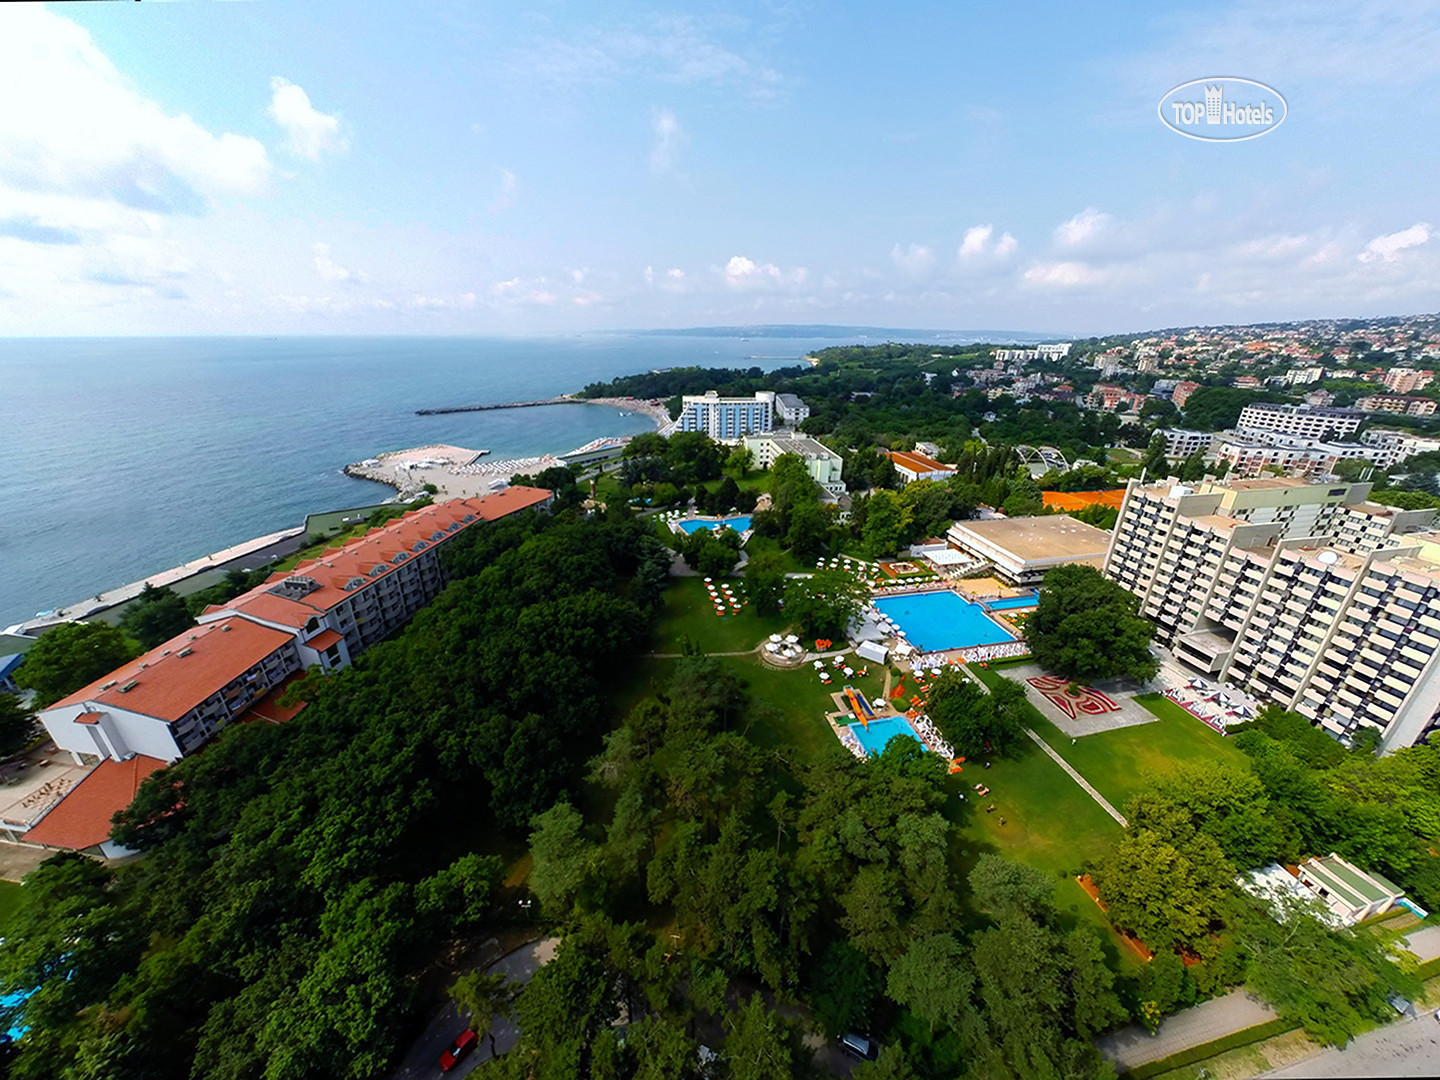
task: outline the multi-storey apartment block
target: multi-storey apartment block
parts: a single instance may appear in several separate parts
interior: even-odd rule
[[[1413,391],[1423,389],[1431,384],[1434,378],[1434,372],[1430,370],[1421,370],[1397,367],[1386,373],[1381,383],[1394,394],[1409,394]]]
[[[795,428],[809,416],[809,407],[795,395],[760,390],[751,398],[722,398],[713,390],[703,395],[684,395],[681,414],[663,433],[668,434],[674,431],[702,431],[718,441],[735,442],[747,436],[767,432],[779,426]]]
[[[1240,433],[1272,432],[1318,439],[1327,437],[1342,439],[1354,433],[1366,417],[1352,410],[1318,408],[1264,403],[1246,405],[1241,411],[1236,427]]]
[[[136,754],[169,762],[195,751],[222,727],[245,714],[290,676],[313,666],[329,672],[348,665],[355,656],[402,625],[439,592],[445,582],[438,555],[446,542],[467,527],[550,502],[551,491],[517,486],[483,498],[450,500],[417,510],[279,575],[224,605],[208,608],[194,627],[40,712],[40,719],[57,745],[81,759],[92,757],[122,761]]]
[[[1368,484],[1313,485],[1293,478],[1142,487],[1131,481],[1106,559],[1106,574],[1138,596],[1142,613],[1156,624],[1157,638],[1182,664],[1300,713],[1341,739],[1366,726],[1379,731],[1384,750],[1411,745],[1436,727],[1440,706],[1440,535],[1424,532],[1433,523],[1435,511],[1405,511],[1366,501]]]
[[[1374,460],[1375,450],[1360,443],[1336,442],[1306,437],[1267,432],[1253,436],[1235,435],[1217,436],[1214,446],[1216,462],[1229,464],[1231,474],[1243,478],[1255,477],[1270,469],[1277,469],[1285,473],[1320,477],[1333,474],[1339,461],[1355,459]]]
[[[1163,429],[1159,432],[1165,437],[1165,453],[1168,458],[1181,459],[1188,457],[1197,451],[1208,453],[1218,437],[1215,433],[1175,428],[1177,429]]]
[[[1357,400],[1356,407],[1364,411],[1377,411],[1410,416],[1423,416],[1435,414],[1437,408],[1437,402],[1431,398],[1400,395],[1370,395]]]

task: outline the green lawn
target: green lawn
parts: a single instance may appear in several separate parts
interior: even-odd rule
[[[1218,761],[1249,769],[1249,759],[1225,738],[1158,693],[1137,696],[1136,701],[1160,718],[1154,723],[1086,736],[1074,742],[1034,707],[1026,703],[1030,726],[1119,810],[1154,778],[1186,762]],[[992,669],[971,668],[989,686],[1003,676]]]
[[[752,649],[772,633],[784,631],[787,625],[784,615],[764,617],[755,614],[752,606],[747,604],[739,615],[717,616],[702,578],[676,578],[667,589],[650,650],[662,653],[682,652],[682,642],[687,640],[704,652],[731,652]],[[733,588],[741,585],[741,578],[724,579]]]

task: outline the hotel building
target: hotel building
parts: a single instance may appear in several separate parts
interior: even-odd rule
[[[1185,666],[1295,711],[1341,739],[1366,726],[1377,730],[1384,750],[1412,745],[1436,728],[1440,704],[1440,534],[1429,532],[1435,511],[1405,511],[1367,501],[1369,484],[1314,484],[1298,479],[1258,479],[1181,485],[1129,486],[1105,561],[1105,573],[1139,597],[1141,613],[1155,624],[1157,639]]]
[[[761,390],[749,398],[722,398],[713,390],[703,395],[686,395],[682,397],[681,415],[665,430],[665,435],[675,431],[703,431],[716,441],[735,442],[746,436],[767,432],[777,427],[798,427],[809,415],[809,408],[797,396]]]
[[[195,751],[224,726],[240,718],[274,719],[276,711],[268,697],[292,676],[314,666],[327,673],[347,666],[355,657],[408,621],[445,584],[439,551],[453,537],[471,526],[551,502],[552,492],[519,486],[482,498],[449,500],[413,511],[267,581],[226,604],[207,608],[194,627],[40,712],[39,717],[56,744],[80,761],[98,758],[122,762],[137,754],[167,763]]]
[[[1366,417],[1352,410],[1331,409],[1263,403],[1244,406],[1235,427],[1241,434],[1274,433],[1318,439],[1327,437],[1342,439],[1354,433]]]

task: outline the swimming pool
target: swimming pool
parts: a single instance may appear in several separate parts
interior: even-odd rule
[[[884,749],[890,739],[900,736],[916,738],[914,730],[905,718],[899,717],[888,717],[870,721],[868,728],[857,721],[849,725],[850,729],[855,735],[868,756],[878,756]]]
[[[1038,600],[1038,594],[1030,594],[1030,595],[1001,599],[989,602],[986,606],[991,610],[1006,610],[1031,607],[1037,606]]]
[[[678,522],[678,527],[689,535],[701,529],[710,530],[722,526],[728,527],[742,534],[751,528],[751,516],[735,516],[719,521],[710,521],[694,519],[690,519]]]
[[[987,616],[980,605],[970,602],[953,591],[944,590],[880,598],[874,601],[874,606],[884,615],[893,620],[906,635],[907,640],[923,652],[934,652],[970,646],[997,644],[1014,640],[1012,635]]]

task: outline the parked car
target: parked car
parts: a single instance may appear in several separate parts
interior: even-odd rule
[[[878,1054],[879,1047],[874,1041],[867,1037],[854,1033],[847,1033],[840,1039],[842,1048],[845,1052],[858,1059],[865,1060],[875,1060]]]
[[[448,1072],[452,1069],[474,1048],[478,1041],[475,1030],[468,1029],[455,1039],[455,1043],[440,1056],[440,1067],[443,1072]]]

